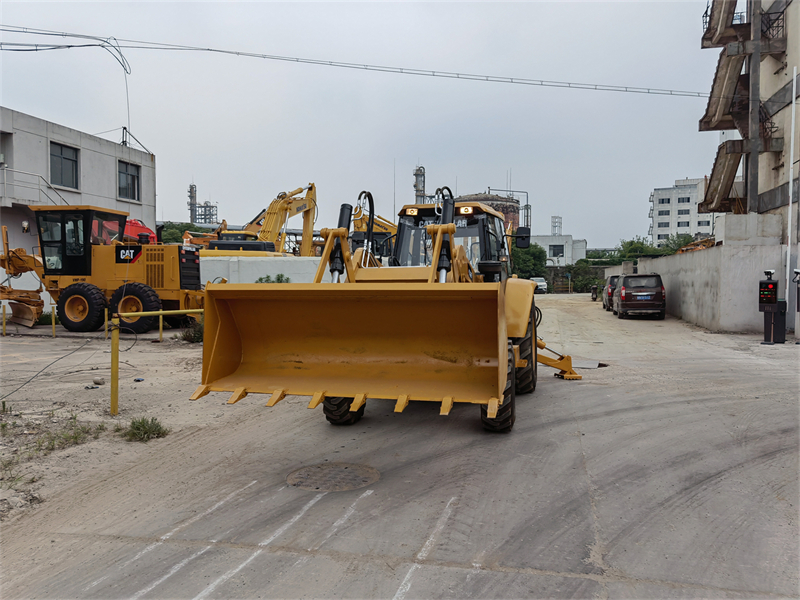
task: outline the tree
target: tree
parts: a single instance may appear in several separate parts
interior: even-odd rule
[[[638,258],[642,256],[656,256],[665,254],[663,249],[653,246],[646,237],[636,236],[630,240],[620,240],[620,244],[617,248],[619,256],[625,259],[630,260]]]
[[[694,241],[693,235],[685,234],[673,234],[665,241],[661,247],[665,254],[670,255],[674,254],[682,247]]]
[[[539,276],[543,277],[547,274],[546,263],[546,251],[542,247],[535,243],[531,244],[529,248],[525,249],[516,248],[516,239],[512,238],[511,254],[512,264],[512,274],[516,274],[519,278],[528,279],[535,276]]]
[[[165,222],[163,225],[162,234],[162,241],[164,244],[183,243],[183,233],[188,230],[193,231],[212,231],[212,229],[198,227],[188,223]]]

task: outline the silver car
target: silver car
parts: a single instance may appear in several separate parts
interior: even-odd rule
[[[547,293],[548,287],[546,279],[543,277],[533,277],[529,280],[536,282],[537,286],[535,293]]]

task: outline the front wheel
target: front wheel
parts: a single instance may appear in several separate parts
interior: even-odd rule
[[[509,432],[513,427],[515,420],[515,365],[513,349],[510,343],[508,347],[507,379],[503,396],[503,403],[498,409],[496,416],[494,419],[488,417],[488,405],[480,405],[482,423],[485,430],[495,432]]]
[[[363,405],[356,411],[349,411],[354,398],[344,397],[326,397],[323,402],[323,411],[327,420],[334,425],[352,425],[360,421],[364,413],[365,405]]]
[[[532,300],[529,318],[525,335],[521,338],[512,338],[511,343],[519,346],[519,350],[520,358],[528,361],[526,367],[515,368],[515,379],[516,393],[523,394],[527,394],[531,393],[535,390],[537,381],[537,367],[538,349],[536,345],[535,304]]]
[[[67,287],[59,296],[57,306],[57,312],[60,322],[69,332],[85,332],[96,331],[103,323],[106,300],[102,292],[97,286],[87,283],[76,283]]]

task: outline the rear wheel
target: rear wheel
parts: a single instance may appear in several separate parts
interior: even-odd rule
[[[665,318],[665,311],[663,310],[658,313],[657,318],[659,320],[664,320]]]
[[[627,316],[626,315],[622,310],[617,311],[617,313],[618,319],[623,319]]]
[[[68,331],[77,332],[85,332],[96,331],[103,324],[104,310],[106,306],[106,299],[102,292],[97,286],[87,283],[76,283],[67,287],[59,296],[57,307],[57,311],[60,322]]]
[[[110,304],[112,314],[119,313],[146,312],[162,310],[161,302],[155,291],[149,286],[142,283],[135,282],[126,284],[117,289],[112,296]],[[122,329],[136,333],[145,333],[157,325],[158,316],[145,316],[143,317],[120,317],[120,325]]]
[[[516,368],[515,373],[515,378],[516,392],[520,394],[527,394],[531,393],[535,390],[537,381],[537,355],[535,317],[535,303],[532,302],[527,328],[525,336],[518,338],[512,338],[512,343],[519,346],[519,350],[520,358],[529,361],[525,367]]]
[[[484,429],[494,432],[507,432],[511,430],[515,421],[515,365],[513,349],[509,343],[508,352],[507,379],[503,397],[503,404],[499,407],[495,418],[488,418],[488,405],[480,405],[481,414],[481,418]]]
[[[360,421],[364,413],[365,405],[362,405],[357,411],[351,412],[350,408],[354,399],[347,397],[326,397],[323,402],[323,411],[327,420],[334,425],[352,425]]]

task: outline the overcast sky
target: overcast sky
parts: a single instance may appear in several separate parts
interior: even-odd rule
[[[563,216],[563,233],[588,240],[588,247],[613,247],[623,238],[648,234],[649,193],[656,187],[670,187],[675,179],[710,175],[719,134],[697,132],[707,99],[536,87],[372,72],[200,52],[175,52],[125,49],[132,71],[128,78],[131,132],[156,156],[158,219],[188,221],[187,188],[194,181],[200,199],[219,203],[219,217],[243,224],[280,192],[316,182],[321,213],[316,227],[334,226],[340,203],[353,202],[363,188],[373,192],[379,213],[388,216],[413,199],[413,170],[418,164],[426,168],[428,192],[446,184],[461,195],[510,186],[530,193],[533,233],[549,234],[551,215]],[[477,3],[137,3],[3,2],[0,6],[1,24],[86,34],[306,58],[525,78],[709,92],[719,50],[699,50],[705,2]],[[0,52],[3,106],[92,134],[127,124],[125,71],[100,47],[42,52]],[[3,42],[53,42],[35,36],[3,33]],[[101,136],[119,142],[119,131]]]

